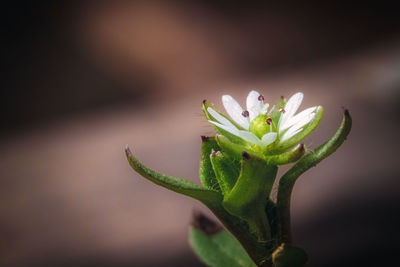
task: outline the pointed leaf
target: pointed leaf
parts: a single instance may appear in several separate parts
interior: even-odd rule
[[[202,202],[208,206],[210,204],[218,203],[221,201],[222,195],[217,191],[204,188],[188,180],[177,177],[164,175],[157,172],[148,168],[135,158],[128,147],[127,147],[125,151],[128,160],[132,168],[141,175],[145,178],[156,184],[178,193],[194,198]]]
[[[333,137],[328,141],[306,155],[300,160],[290,169],[283,175],[279,182],[278,194],[277,197],[278,219],[278,224],[280,227],[279,232],[281,242],[291,242],[290,217],[290,199],[292,190],[297,179],[300,175],[333,153],[343,144],[351,130],[352,120],[348,110],[345,110],[343,119],[341,125]]]

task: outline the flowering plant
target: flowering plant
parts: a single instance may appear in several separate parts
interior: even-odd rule
[[[329,140],[314,150],[308,152],[304,144],[298,143],[315,129],[322,117],[323,110],[321,106],[310,107],[296,114],[303,98],[303,93],[296,93],[286,101],[283,97],[269,109],[269,104],[264,104],[264,96],[252,90],[247,97],[245,111],[230,95],[223,95],[222,101],[229,117],[218,111],[207,101],[203,101],[203,111],[207,119],[213,126],[218,134],[214,137],[202,137],[202,151],[199,176],[203,187],[181,178],[161,174],[146,167],[135,158],[127,146],[126,153],[129,162],[133,169],[152,182],[178,193],[197,199],[208,207],[225,226],[225,230],[201,215],[196,214],[189,240],[193,248],[202,261],[211,266],[264,266],[289,267],[303,266],[307,261],[307,255],[301,248],[293,246],[290,227],[290,203],[291,193],[296,180],[303,173],[334,152],[343,143],[350,131],[352,122],[349,113],[346,109],[342,123],[334,136]],[[271,194],[272,187],[275,182],[278,166],[296,162],[279,180],[277,199],[272,199]]]

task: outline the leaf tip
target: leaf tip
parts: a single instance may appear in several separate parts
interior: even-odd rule
[[[126,145],[125,148],[125,152],[127,156],[132,154],[132,153],[128,145]]]
[[[192,217],[193,215],[192,221],[191,223],[193,227],[200,230],[206,234],[208,236],[212,236],[214,235],[223,229],[221,225],[215,221],[208,217],[202,212],[199,210],[195,209],[194,208]]]
[[[246,160],[250,159],[251,155],[250,157],[250,154],[245,151],[242,151],[242,159],[248,159]]]
[[[202,135],[201,138],[202,142],[204,142],[208,141],[210,137]]]

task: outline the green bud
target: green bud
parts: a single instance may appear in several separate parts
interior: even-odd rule
[[[272,122],[271,118],[267,115],[265,114],[261,114],[259,115],[251,121],[249,129],[252,132],[259,138],[261,139],[266,133],[271,132],[272,128]]]

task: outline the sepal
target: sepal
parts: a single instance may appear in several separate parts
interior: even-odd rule
[[[228,194],[232,189],[235,184],[240,172],[240,166],[239,162],[232,159],[226,153],[219,151],[213,151],[210,156],[210,158],[215,175],[216,179],[217,180],[222,193],[224,195]]]
[[[210,160],[210,156],[212,153],[212,151],[216,151],[220,149],[214,137],[201,136],[202,141],[201,150],[201,157],[199,169],[199,177],[201,182],[204,187],[215,190],[221,192],[221,190],[217,180]]]
[[[282,165],[294,162],[298,160],[304,155],[306,150],[304,144],[300,144],[291,150],[280,154],[269,156],[264,156],[265,159],[268,165]]]

